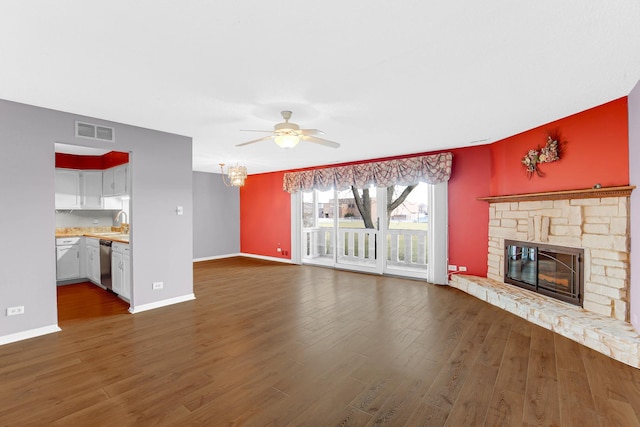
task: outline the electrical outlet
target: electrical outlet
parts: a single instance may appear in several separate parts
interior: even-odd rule
[[[163,282],[153,282],[152,287],[153,290],[156,290],[163,289]]]
[[[97,225],[95,224],[99,224],[99,220],[97,219],[93,219],[92,222],[92,224]]]
[[[455,271],[457,270],[457,266],[455,265],[448,265],[448,271]]]
[[[460,272],[465,272],[467,271],[467,267],[465,266],[460,266],[459,269]]]
[[[14,307],[8,307],[6,310],[6,315],[9,316],[24,314],[24,306],[16,306]]]

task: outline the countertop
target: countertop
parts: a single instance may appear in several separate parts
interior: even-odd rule
[[[75,228],[60,228],[56,229],[55,238],[74,237],[87,237],[113,241],[113,242],[126,243],[130,242],[129,234],[123,232],[123,230],[118,227],[79,227]]]
[[[88,233],[83,235],[84,237],[97,238],[104,240],[109,240],[115,242],[125,243],[129,244],[129,234],[123,234],[119,233],[115,234],[105,233]]]

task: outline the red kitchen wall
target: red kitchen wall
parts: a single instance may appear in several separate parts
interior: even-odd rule
[[[124,164],[129,163],[129,153],[112,151],[102,155],[103,169],[107,169]]]
[[[55,167],[58,168],[81,169],[102,169],[102,161],[101,156],[76,155],[63,153],[55,153]]]
[[[245,186],[240,188],[240,249],[242,253],[290,259],[290,249],[291,236],[290,223],[291,219],[290,194],[282,190],[284,172],[269,173],[252,175],[248,177]],[[279,245],[281,252],[276,251]]]
[[[112,151],[101,156],[76,155],[63,153],[55,153],[55,167],[59,168],[63,168],[87,170],[101,170],[106,169],[120,165],[125,164],[129,162],[129,155],[128,153]]]
[[[604,187],[608,186],[629,185],[628,152],[628,127],[627,98],[624,97],[602,105],[567,117],[491,144],[493,170],[491,180],[491,195],[505,195],[537,192],[591,188],[594,184],[599,183]],[[541,164],[541,170],[545,173],[544,177],[533,176],[529,180],[521,161],[528,150],[546,144],[547,131],[556,129],[561,133],[562,155],[559,161]]]

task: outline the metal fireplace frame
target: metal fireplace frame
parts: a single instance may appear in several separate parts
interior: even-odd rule
[[[579,248],[575,248],[536,243],[532,242],[525,242],[505,239],[504,244],[504,282],[541,294],[582,307],[584,294],[584,250]],[[539,286],[540,278],[539,273],[540,251],[545,251],[577,257],[578,264],[577,269],[573,271],[575,280],[577,283],[577,293],[569,295],[554,292]],[[511,255],[508,250],[509,246],[522,247],[535,249],[536,256],[535,263],[535,284],[531,284],[527,282],[514,279],[508,276],[509,272],[509,263]]]

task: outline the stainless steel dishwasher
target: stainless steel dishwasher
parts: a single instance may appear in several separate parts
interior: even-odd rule
[[[99,242],[100,246],[100,281],[101,285],[107,288],[108,290],[112,290],[112,280],[111,265],[112,245],[112,241],[108,240],[102,240],[102,238]]]

